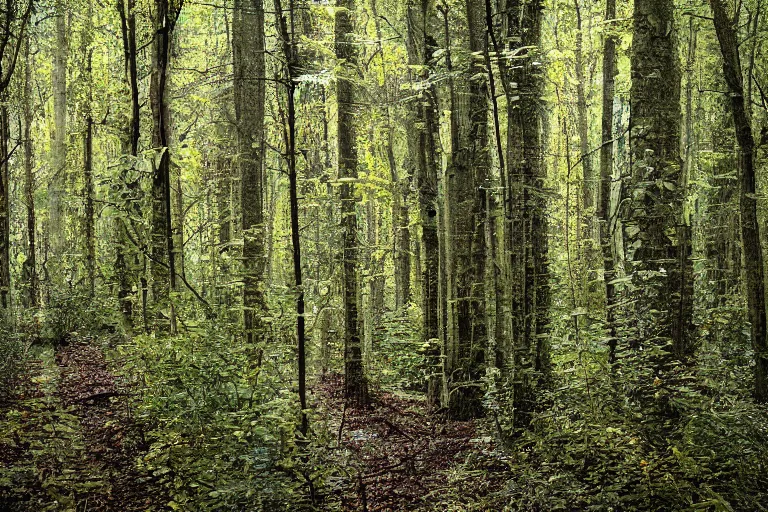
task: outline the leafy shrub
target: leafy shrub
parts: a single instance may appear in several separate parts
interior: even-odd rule
[[[126,372],[145,385],[140,415],[150,428],[146,438],[151,448],[141,463],[171,489],[171,508],[179,510],[287,510],[306,499],[301,489],[302,479],[297,476],[295,431],[298,401],[292,387],[292,351],[286,346],[248,346],[223,328],[207,325],[183,336],[160,338],[140,336],[120,349],[127,358]]]
[[[13,383],[19,375],[23,367],[24,353],[24,344],[6,320],[0,320],[0,395],[4,394],[10,391]]]
[[[657,435],[660,424],[652,409],[633,402],[616,393],[615,377],[606,374],[591,377],[589,388],[575,379],[562,384],[547,398],[554,406],[540,413],[534,421],[535,428],[513,443],[510,455],[510,470],[518,476],[508,484],[506,510],[760,510],[768,506],[768,495],[764,491],[768,485],[768,412],[746,399],[699,385],[688,386],[677,384],[671,404],[678,413],[676,420],[670,419],[666,437],[662,439]],[[665,402],[661,392],[655,396],[656,400]],[[687,381],[678,375],[678,383]]]
[[[421,321],[419,308],[410,305],[402,310],[385,313],[382,317],[377,331],[374,338],[374,346],[369,367],[380,385],[387,388],[398,388],[404,390],[423,390],[426,380],[428,370],[425,365],[424,342],[421,338]]]
[[[102,301],[92,301],[84,292],[74,289],[64,292],[59,292],[52,294],[49,304],[40,313],[42,321],[41,337],[55,343],[62,343],[72,332],[86,332],[93,333],[101,330],[106,326],[115,324],[113,318],[114,312],[119,310],[113,299]]]

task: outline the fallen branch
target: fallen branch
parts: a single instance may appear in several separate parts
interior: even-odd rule
[[[93,394],[79,399],[74,402],[79,403],[85,402],[91,400],[95,400],[105,398],[125,396],[134,396],[134,394],[130,393],[115,391],[107,391]]]

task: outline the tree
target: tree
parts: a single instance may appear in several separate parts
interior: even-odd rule
[[[263,335],[263,317],[266,310],[264,290],[264,278],[266,259],[264,204],[264,115],[265,109],[264,8],[262,0],[238,0],[235,4],[233,24],[234,96],[238,149],[238,164],[241,182],[244,284],[243,293],[244,325],[246,340],[249,345],[257,343]]]
[[[34,196],[35,182],[33,171],[33,152],[32,129],[33,118],[32,109],[33,102],[32,89],[32,59],[30,53],[30,36],[27,31],[24,47],[24,62],[23,123],[24,166],[25,186],[25,196],[27,219],[27,231],[28,243],[27,256],[24,263],[24,275],[28,288],[25,304],[31,307],[37,307],[39,303],[39,280],[37,270],[37,260],[36,217]]]
[[[176,279],[174,249],[171,213],[170,157],[170,115],[167,91],[172,35],[183,5],[183,0],[179,0],[179,4],[173,9],[170,0],[155,0],[154,24],[155,32],[152,48],[152,71],[150,83],[150,101],[152,116],[152,145],[155,152],[153,164],[151,242],[152,274],[152,292],[155,303],[157,321],[163,316],[162,308],[167,306],[171,332],[175,334],[176,328],[175,308],[169,294],[176,288]]]
[[[502,77],[507,104],[507,153],[506,192],[504,213],[507,226],[504,242],[509,268],[509,279],[510,340],[504,351],[506,357],[502,369],[512,395],[511,429],[527,428],[537,401],[536,394],[539,387],[546,381],[549,370],[549,354],[546,342],[548,325],[549,285],[546,197],[544,187],[546,172],[543,159],[542,120],[543,77],[539,55],[541,31],[542,4],[539,0],[520,4],[506,11],[506,39],[512,43],[508,51],[524,56],[520,65],[502,68]]]
[[[67,208],[65,202],[68,182],[67,165],[68,152],[67,135],[67,72],[69,45],[69,33],[65,8],[66,4],[63,0],[56,0],[54,10],[56,42],[53,57],[52,84],[53,88],[54,118],[54,132],[51,150],[51,164],[54,174],[49,187],[49,235],[52,253],[60,264],[66,250],[67,236]],[[64,268],[62,265],[55,273]]]
[[[472,58],[463,72],[462,92],[455,86],[451,88],[452,120],[452,160],[446,181],[446,199],[451,221],[446,223],[450,268],[446,271],[452,274],[453,282],[449,284],[447,300],[454,305],[448,309],[452,327],[445,345],[445,371],[448,376],[448,403],[442,404],[454,418],[463,419],[480,416],[482,412],[480,379],[484,370],[487,335],[485,308],[485,268],[486,250],[484,225],[486,218],[486,193],[489,181],[490,160],[488,130],[488,85],[482,59]],[[481,56],[487,49],[487,37],[485,29],[485,0],[472,0],[467,2],[464,14],[469,34],[467,45],[469,52]]]
[[[26,1],[12,1],[6,2],[6,8],[0,11],[0,64],[0,100],[3,104],[0,108],[0,307],[4,310],[10,307],[11,301],[10,295],[11,289],[10,256],[10,213],[9,160],[11,156],[9,151],[10,123],[7,106],[8,96],[8,88],[14,73],[19,54],[25,39],[25,34],[33,6],[33,0]]]
[[[357,133],[355,123],[356,103],[355,80],[358,64],[358,52],[355,46],[354,24],[355,0],[337,0],[335,19],[335,38],[336,56],[340,61],[340,70],[337,81],[338,122],[337,126],[338,146],[338,177],[341,182],[341,190],[340,194],[343,236],[343,297],[345,324],[345,345],[344,350],[345,372],[345,397],[348,402],[357,406],[366,406],[369,400],[367,379],[364,372],[358,314],[358,226],[356,209],[355,182],[358,176]]]
[[[438,153],[439,132],[437,94],[436,88],[431,82],[434,64],[433,55],[437,49],[435,39],[432,34],[435,15],[434,9],[425,2],[410,1],[407,8],[407,24],[408,34],[407,45],[409,64],[418,70],[416,86],[420,92],[413,102],[414,110],[409,119],[409,150],[416,162],[416,180],[418,185],[423,259],[423,287],[422,298],[423,334],[426,342],[430,343],[430,358],[431,374],[428,380],[428,399],[433,407],[439,404],[442,384],[438,370],[441,338],[440,324],[444,307],[440,298],[440,255],[439,232],[442,223],[438,195]]]
[[[731,107],[739,151],[738,160],[741,177],[740,203],[741,217],[741,232],[744,255],[748,315],[752,344],[755,354],[755,372],[754,395],[758,402],[768,402],[768,342],[766,338],[766,315],[764,263],[757,211],[755,164],[755,143],[748,109],[745,99],[744,80],[734,22],[730,18],[722,0],[710,0],[714,24],[721,51],[724,77],[730,91]]]
[[[695,348],[692,319],[692,265],[690,257],[690,231],[682,217],[683,188],[680,156],[681,78],[674,21],[674,6],[672,0],[638,0],[634,8],[634,34],[631,67],[632,76],[630,134],[632,173],[626,187],[629,205],[625,214],[625,246],[632,265],[638,297],[635,307],[636,330],[631,343],[635,347],[650,343],[680,358],[691,357]]]
[[[130,101],[130,112],[127,123],[123,128],[123,151],[128,157],[120,176],[121,202],[124,210],[117,220],[117,243],[115,256],[115,267],[118,289],[117,293],[123,316],[130,327],[132,322],[133,310],[132,298],[135,275],[139,270],[139,257],[137,249],[132,242],[131,231],[136,232],[136,225],[132,220],[132,216],[141,217],[141,211],[136,196],[140,188],[138,180],[129,177],[129,171],[135,171],[138,155],[141,125],[141,119],[137,57],[135,0],[118,0],[117,7],[120,21],[124,59],[124,79]],[[146,308],[147,296],[147,281],[145,275],[141,277],[142,300],[142,315],[146,328],[147,320]]]
[[[87,281],[88,294],[91,299],[95,298],[96,276],[96,246],[93,167],[93,140],[94,136],[93,99],[93,50],[90,46],[92,38],[89,25],[85,32],[82,45],[83,58],[86,68],[86,81],[85,130],[83,136],[83,161],[85,245]],[[93,6],[89,0],[87,11],[89,24],[93,17]]]
[[[609,360],[614,362],[617,343],[615,319],[616,291],[614,282],[615,274],[615,264],[613,252],[613,230],[611,211],[611,192],[613,177],[613,110],[616,68],[616,39],[611,26],[604,33],[603,47],[601,141],[599,167],[600,165],[600,181],[597,212],[599,223],[603,270],[603,277],[605,286],[606,324],[608,334]],[[616,0],[605,0],[605,22],[613,24],[616,17]]]
[[[305,297],[303,279],[299,218],[298,177],[296,165],[296,106],[295,102],[296,84],[296,72],[298,57],[295,41],[294,22],[294,7],[293,0],[289,0],[290,4],[286,16],[280,0],[274,0],[277,28],[285,60],[285,72],[282,80],[285,85],[287,109],[284,132],[284,139],[289,179],[289,191],[291,234],[291,243],[293,251],[293,269],[296,298],[298,369],[298,382],[301,417],[300,431],[305,437],[308,432],[308,426],[306,388],[306,346],[305,323]],[[290,20],[291,31],[288,29]]]

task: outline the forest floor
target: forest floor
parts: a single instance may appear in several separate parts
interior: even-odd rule
[[[130,401],[131,393],[109,369],[102,350],[90,339],[73,338],[70,342],[53,349],[40,349],[31,361],[14,395],[0,403],[0,464],[14,470],[6,481],[0,481],[0,510],[16,511],[75,510],[117,510],[128,512],[147,510],[152,504],[168,502],[162,489],[154,483],[154,478],[137,467],[137,461],[147,448],[140,426],[132,415]]]
[[[343,512],[362,511],[495,510],[493,503],[500,499],[506,483],[511,477],[504,453],[494,443],[491,436],[481,435],[481,425],[474,421],[459,422],[428,414],[424,397],[382,392],[377,396],[373,405],[367,409],[345,408],[343,398],[343,376],[335,374],[323,379],[315,391],[320,415],[326,417],[338,438],[337,442],[349,456],[348,470],[355,485],[342,491],[340,498]]]
[[[164,509],[170,498],[154,477],[137,466],[149,447],[142,434],[145,427],[133,415],[132,401],[134,394],[110,368],[98,339],[75,337],[54,349],[37,347],[13,395],[0,400],[0,466],[11,469],[0,480],[0,511],[83,511],[88,510],[132,512]],[[314,387],[315,414],[337,438],[332,441],[341,457],[334,462],[345,472],[326,504],[328,510],[365,511],[492,510],[510,476],[503,453],[474,421],[456,422],[428,414],[423,396],[380,392],[370,409],[344,408],[342,375],[330,375]]]

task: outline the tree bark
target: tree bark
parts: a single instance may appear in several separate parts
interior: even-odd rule
[[[295,42],[294,6],[293,0],[289,0],[287,19],[280,0],[274,0],[277,30],[281,43],[285,60],[285,73],[283,77],[287,98],[287,121],[284,134],[286,151],[286,159],[288,166],[290,206],[291,237],[293,253],[293,272],[296,297],[298,368],[298,390],[301,413],[300,433],[305,437],[308,432],[308,425],[306,389],[306,347],[305,324],[305,297],[303,280],[299,216],[298,179],[296,164],[296,106],[295,102],[296,84],[294,78],[298,64],[298,57]]]
[[[345,398],[347,402],[356,406],[365,406],[369,403],[368,385],[364,370],[362,358],[362,344],[359,330],[358,307],[358,225],[356,207],[355,183],[358,176],[357,132],[355,123],[356,107],[356,94],[354,81],[356,77],[358,64],[358,53],[354,44],[354,26],[355,0],[337,0],[335,20],[335,51],[343,69],[337,81],[338,121],[338,176],[341,181],[341,208],[343,236],[343,284],[345,323]]]
[[[427,397],[431,408],[439,406],[441,380],[439,375],[440,357],[440,345],[439,316],[441,311],[439,297],[440,246],[439,241],[440,220],[438,200],[438,152],[439,132],[437,94],[436,88],[429,83],[433,68],[432,54],[437,49],[433,33],[435,11],[428,3],[420,0],[414,0],[408,3],[407,18],[408,37],[407,44],[409,65],[417,67],[419,84],[428,84],[414,102],[413,113],[409,119],[409,146],[411,153],[415,155],[419,198],[423,258],[423,277],[422,306],[424,341],[428,342],[427,363],[431,369],[428,384]]]
[[[33,157],[32,124],[33,120],[32,107],[33,98],[32,93],[32,62],[30,54],[30,36],[27,35],[24,48],[25,70],[25,78],[23,99],[24,105],[23,110],[24,132],[23,137],[24,155],[25,189],[28,246],[26,259],[24,265],[24,273],[27,283],[27,295],[26,304],[33,309],[39,305],[39,283],[36,260],[36,217],[34,197],[35,181],[33,171]]]
[[[266,265],[266,254],[264,163],[265,67],[264,7],[262,0],[236,0],[233,22],[233,42],[235,102],[235,111],[238,136],[238,160],[241,178],[241,206],[242,212],[244,283],[243,296],[245,339],[249,345],[257,344],[263,340],[264,332],[262,319],[266,311],[264,280]]]
[[[168,307],[170,331],[175,334],[175,314],[174,305],[169,293],[176,288],[176,277],[172,223],[170,175],[170,120],[168,100],[166,96],[167,90],[172,34],[179,10],[172,10],[169,0],[155,0],[154,24],[155,28],[155,35],[152,47],[152,69],[150,85],[150,100],[152,115],[152,145],[155,150],[152,189],[152,220],[151,224],[152,292],[156,310],[156,321],[158,328],[162,322],[162,307]]]
[[[65,203],[67,180],[67,159],[68,155],[67,140],[67,72],[69,44],[69,39],[65,8],[66,3],[62,0],[55,0],[55,36],[56,40],[53,57],[52,80],[53,88],[54,132],[51,150],[51,161],[53,173],[48,192],[49,200],[49,223],[51,247],[52,252],[60,268],[53,274],[58,275],[63,272],[63,267],[60,263],[64,255],[67,238],[67,209]]]
[[[635,3],[633,51],[631,59],[632,84],[631,97],[630,140],[632,164],[632,175],[628,183],[629,208],[626,213],[625,234],[627,255],[634,272],[634,281],[639,293],[635,305],[635,332],[630,343],[637,348],[644,343],[652,343],[681,359],[693,355],[695,344],[692,319],[692,273],[690,231],[683,218],[684,187],[680,154],[680,133],[681,111],[680,101],[681,77],[677,51],[677,38],[674,26],[674,8],[672,0],[640,0]]]
[[[448,178],[448,201],[451,220],[450,236],[454,239],[452,250],[455,293],[452,298],[455,302],[455,338],[449,345],[446,371],[449,376],[449,402],[443,405],[448,407],[449,414],[457,420],[480,416],[483,412],[481,379],[484,369],[487,334],[485,307],[485,271],[486,249],[484,224],[486,220],[486,196],[490,167],[488,127],[488,84],[483,59],[473,60],[465,70],[466,100],[455,97],[453,102],[461,107],[456,120],[456,142],[453,146],[452,166]],[[465,13],[469,33],[468,50],[481,57],[487,50],[487,41],[484,0],[468,0]]]
[[[597,215],[600,225],[600,242],[602,257],[606,312],[606,328],[608,336],[609,362],[615,361],[617,340],[616,335],[616,321],[615,317],[616,291],[614,280],[616,276],[613,249],[613,239],[614,227],[611,216],[611,194],[613,174],[613,110],[616,68],[616,38],[613,26],[616,15],[616,0],[606,0],[605,15],[606,30],[604,34],[603,47],[601,142],[599,166],[600,166],[600,182]]]
[[[716,32],[723,58],[723,69],[726,82],[730,91],[731,106],[739,151],[739,169],[741,173],[741,186],[740,197],[742,240],[744,253],[748,315],[751,326],[752,345],[755,355],[755,375],[754,394],[757,402],[768,402],[768,343],[766,339],[765,283],[763,257],[757,212],[755,165],[755,144],[748,109],[745,102],[744,79],[740,60],[738,43],[734,23],[730,18],[721,0],[710,0]]]
[[[541,98],[543,93],[543,72],[538,61],[541,32],[542,1],[536,0],[531,2],[507,4],[505,22],[507,39],[513,43],[511,50],[521,52],[527,48],[524,59],[512,69],[504,69],[508,124],[507,128],[506,219],[505,251],[509,262],[509,296],[511,343],[505,350],[508,356],[504,378],[511,387],[511,423],[508,427],[512,433],[528,426],[536,404],[537,389],[547,380],[549,369],[549,351],[545,341],[548,328],[549,284],[546,202],[544,187],[546,172],[543,158],[542,137],[543,111]]]
[[[0,96],[4,101],[0,107],[0,160],[0,205],[0,306],[4,309],[10,308],[11,304],[10,252],[10,208],[9,167],[8,163],[9,155],[8,141],[9,137],[8,116],[8,110],[6,104],[6,93]]]
[[[0,30],[0,100],[2,104],[0,108],[0,308],[5,310],[11,307],[10,246],[10,224],[9,153],[8,143],[10,134],[7,104],[8,100],[8,88],[14,73],[19,53],[22,45],[26,40],[25,34],[32,10],[33,0],[28,0],[21,4],[17,2],[7,2],[6,9],[0,13],[0,22],[2,30]]]
[[[589,111],[587,101],[585,66],[585,59],[583,51],[584,28],[580,0],[574,0],[576,15],[575,67],[577,100],[577,121],[581,164],[582,170],[582,200],[581,209],[583,213],[579,244],[584,274],[587,284],[586,288],[591,296],[594,289],[594,274],[599,263],[599,253],[594,246],[600,237],[595,229],[596,206],[596,182],[589,142]]]
[[[94,299],[96,284],[96,250],[93,169],[93,146],[94,124],[92,105],[93,101],[93,75],[92,70],[93,50],[89,47],[91,43],[90,22],[92,18],[92,3],[90,1],[87,10],[89,26],[85,28],[85,34],[83,38],[83,55],[86,68],[85,77],[87,84],[85,111],[85,131],[83,137],[83,159],[84,195],[84,216],[86,256],[86,267],[88,288],[87,289],[89,297]]]
[[[133,309],[133,286],[136,281],[136,275],[142,268],[139,254],[129,239],[129,228],[135,225],[131,222],[131,216],[141,217],[142,213],[136,196],[140,189],[138,180],[128,174],[134,169],[136,160],[140,135],[140,104],[137,66],[135,0],[118,0],[117,9],[120,18],[124,57],[124,77],[130,98],[130,113],[123,140],[124,151],[129,157],[121,174],[121,186],[125,188],[122,196],[124,205],[127,209],[125,218],[117,220],[117,235],[118,239],[115,258],[115,267],[118,283],[118,298],[126,324],[130,327],[132,323]],[[142,275],[142,312],[147,308],[145,303],[146,277]]]

